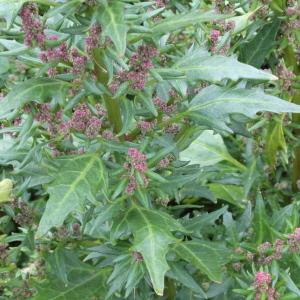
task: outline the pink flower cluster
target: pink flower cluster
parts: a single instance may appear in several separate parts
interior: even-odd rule
[[[169,105],[164,101],[158,97],[156,97],[153,101],[154,105],[161,111],[167,114],[170,114],[175,112],[177,108],[177,105],[175,104],[171,104]]]
[[[73,67],[71,72],[74,74],[78,74],[82,73],[85,69],[87,62],[87,57],[79,54],[78,50],[74,48],[69,52],[68,45],[64,42],[63,42],[58,46],[53,48],[46,51],[41,52],[39,56],[42,61],[46,63],[50,62],[51,63],[57,63],[61,61],[68,62],[72,63]],[[57,72],[56,68],[52,67],[48,70],[48,76],[53,77]]]
[[[288,239],[288,243],[290,251],[294,253],[297,252],[299,252],[300,248],[300,228],[296,228],[294,232],[295,233],[289,234]]]
[[[46,63],[49,62],[68,61],[69,59],[69,54],[67,44],[64,42],[63,41],[60,45],[52,49],[50,49],[46,51],[41,52],[39,56],[42,61]]]
[[[140,121],[138,122],[137,127],[141,130],[142,134],[146,134],[148,132],[152,131],[155,126],[156,122],[155,122],[156,120],[151,122],[147,121]]]
[[[213,25],[217,25],[218,26],[216,27],[220,29],[212,29],[210,36],[211,44],[210,50],[212,53],[216,53],[217,51],[217,45],[220,37],[224,32],[232,30],[235,26],[235,22],[233,21],[228,21],[226,24],[226,22],[222,20],[220,21],[213,21]],[[230,46],[229,44],[225,44],[218,52],[219,54],[224,55],[225,55]]]
[[[284,241],[280,240],[276,240],[274,244],[269,243],[271,242],[266,242],[262,244],[258,247],[259,256],[258,261],[259,264],[265,265],[269,265],[271,264],[273,260],[279,260],[282,258],[282,254],[284,249]]]
[[[157,166],[158,169],[163,169],[169,166],[170,162],[171,162],[169,158],[167,157],[166,157],[161,160],[159,162]]]
[[[92,112],[86,104],[79,104],[75,109],[73,113],[72,118],[68,121],[69,129],[70,130],[74,130],[80,132],[85,133],[87,137],[92,138],[94,138],[98,135],[102,125],[102,120],[94,116],[92,116]]]
[[[270,274],[266,272],[257,272],[255,277],[255,281],[254,286],[256,290],[255,300],[261,300],[262,295],[265,294],[266,294],[268,298],[266,299],[270,300],[274,300],[278,298],[279,296],[275,289],[270,286],[271,282],[272,282],[272,278]]]
[[[170,1],[166,0],[156,0],[156,5],[158,8],[162,8],[166,6],[166,4]]]
[[[130,71],[126,72],[122,71],[118,73],[115,79],[110,86],[111,92],[115,93],[122,82],[129,81],[132,88],[136,90],[140,90],[144,89],[146,83],[146,79],[148,75],[148,70],[153,67],[152,58],[158,55],[158,51],[154,48],[149,46],[143,45],[138,47],[137,52],[132,55],[130,59]]]
[[[49,104],[42,104],[37,107],[38,111],[35,117],[36,120],[43,123],[46,123],[48,131],[51,135],[61,134],[65,136],[69,135],[71,131],[83,133],[89,138],[94,138],[98,135],[102,125],[102,120],[95,116],[93,116],[91,111],[86,104],[81,104],[76,107],[70,120],[66,121],[63,121],[63,112],[61,111],[54,113],[51,112],[51,108]]]
[[[35,41],[39,46],[43,46],[45,41],[45,35],[43,31],[43,26],[39,18],[38,9],[37,5],[32,3],[28,3],[30,4],[25,4],[22,8],[20,12],[20,15],[22,23],[22,30],[24,31],[25,35],[25,44],[29,46],[33,46]]]
[[[146,172],[147,170],[146,156],[137,149],[135,148],[129,148],[128,151],[128,155],[130,162],[130,166],[134,168],[136,170],[142,173]]]
[[[295,75],[292,71],[288,70],[285,66],[281,65],[280,64],[277,68],[277,72],[278,76],[283,82],[283,87],[285,90],[289,90],[290,89],[292,84],[292,80],[295,76]]]
[[[85,69],[87,62],[87,57],[79,54],[78,50],[76,49],[72,49],[71,52],[71,60],[73,64],[72,73],[74,74],[78,74],[83,73],[81,72]]]
[[[124,168],[128,170],[129,171],[135,170],[140,173],[141,176],[143,180],[145,187],[148,183],[148,181],[144,173],[148,170],[148,168],[146,160],[146,156],[137,149],[135,148],[129,148],[128,151],[128,156],[129,162],[124,163]],[[126,188],[126,193],[129,194],[133,194],[136,189],[137,189],[138,185],[135,175],[130,172],[129,177],[129,183]]]
[[[289,7],[286,9],[286,13],[288,16],[292,16],[297,15],[295,16],[300,16],[300,6],[295,6],[297,7]]]
[[[85,42],[86,44],[86,48],[88,52],[90,52],[94,49],[99,47],[100,46],[99,42],[100,38],[99,37],[101,33],[101,27],[97,24],[93,24],[90,29],[88,37],[87,37]]]

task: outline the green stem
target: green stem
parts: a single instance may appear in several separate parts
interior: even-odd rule
[[[109,121],[113,126],[114,132],[117,133],[121,131],[122,127],[122,120],[120,107],[117,100],[108,95],[104,95],[103,97],[107,111]],[[105,65],[103,60],[104,54],[102,49],[95,49],[92,54],[92,58],[95,64],[95,71],[97,79],[100,82],[107,87],[109,79],[108,74],[105,68]]]
[[[298,191],[297,183],[300,179],[300,146],[296,146],[294,149],[294,159],[292,167],[292,186],[294,192]],[[297,63],[297,59],[294,50],[291,46],[287,46],[284,50],[284,57],[285,65],[292,68],[292,70],[296,76],[300,74],[300,69]],[[292,102],[299,105],[300,103],[300,93],[299,91],[294,94],[292,98]],[[300,115],[298,114],[293,114],[292,117],[293,123],[300,124]],[[293,133],[296,137],[300,137],[300,131],[299,129],[295,129]]]
[[[296,146],[294,149],[294,157],[292,173],[292,186],[294,192],[298,191],[297,183],[300,179],[300,146]],[[300,104],[300,92],[299,92],[295,94],[293,98],[293,103]],[[300,124],[300,115],[298,114],[293,114],[293,122],[299,124]],[[295,128],[294,133],[296,136],[300,136],[300,129],[296,129]]]
[[[176,287],[173,280],[169,278],[166,278],[166,299],[169,300],[175,300],[176,296]]]

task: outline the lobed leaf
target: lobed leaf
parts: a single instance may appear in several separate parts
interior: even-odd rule
[[[104,167],[98,153],[94,154],[88,154],[70,158],[62,159],[60,162],[60,166],[57,172],[56,178],[53,182],[49,184],[48,191],[50,196],[38,228],[37,235],[39,237],[47,233],[47,231],[56,226],[61,226],[68,214],[76,210],[84,203],[87,198],[93,198],[99,189],[105,185],[105,174]]]
[[[300,113],[300,106],[283,100],[277,97],[265,94],[261,89],[246,89],[237,87],[232,89],[227,87],[220,87],[215,85],[211,85],[201,91],[196,97],[192,99],[188,113],[196,118],[211,125],[223,130],[232,131],[226,124],[230,122],[230,114],[242,114],[248,117],[253,118],[258,112],[267,111],[278,113],[287,112]]]
[[[47,78],[40,78],[38,79],[30,79],[22,83],[17,84],[6,96],[6,97],[2,99],[0,109],[0,118],[4,118],[6,116],[11,112],[22,107],[26,104],[32,101],[43,102],[47,99],[52,98],[61,99],[69,85],[69,83],[59,80]]]

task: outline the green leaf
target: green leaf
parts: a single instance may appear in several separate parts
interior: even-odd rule
[[[81,0],[72,0],[60,5],[53,8],[49,10],[45,16],[45,18],[48,18],[59,15],[60,14],[64,14],[69,15],[76,11],[77,7],[81,4]]]
[[[223,265],[227,262],[228,258],[228,253],[226,248],[222,245],[215,243],[200,240],[198,241],[191,241],[183,242],[179,243],[173,248],[179,257],[191,263],[194,267],[198,268],[201,272],[207,275],[212,281],[217,282],[222,282],[222,269]]]
[[[54,274],[50,276],[43,281],[35,284],[34,285],[37,290],[37,295],[31,298],[34,300],[66,300],[70,299],[77,300],[83,300],[81,299],[89,300],[94,296],[100,297],[104,300],[106,288],[106,283],[108,270],[104,269],[96,269],[87,264],[82,263],[73,252],[64,250],[65,254],[61,258],[66,271],[66,277],[69,279],[67,284]]]
[[[60,99],[63,97],[64,93],[69,85],[69,83],[63,81],[47,78],[42,78],[38,79],[32,79],[28,80],[23,83],[17,84],[6,96],[1,102],[0,111],[0,118],[3,118],[12,111],[20,108],[31,101],[36,100],[34,101],[42,102],[48,98],[54,97],[55,98]]]
[[[112,219],[120,210],[121,206],[120,202],[116,201],[112,202],[114,203],[110,203],[104,206],[99,207],[96,212],[97,214],[96,218],[88,222],[85,228],[85,234],[93,236],[97,236],[98,230],[99,229],[100,229],[102,224],[107,221]]]
[[[238,236],[237,225],[232,216],[232,213],[231,213],[227,211],[227,212],[224,213],[223,218],[223,223],[226,229],[226,232],[232,244],[238,246],[238,242],[239,240]]]
[[[171,262],[173,263],[169,263],[171,268],[167,275],[173,279],[174,279],[178,281],[190,289],[199,294],[205,299],[207,298],[205,293],[203,290],[190,274],[188,272],[184,267],[183,265],[177,262]]]
[[[180,153],[180,160],[188,161],[192,164],[198,164],[202,167],[213,165],[225,160],[243,170],[246,168],[231,156],[227,150],[227,149],[220,134],[216,134],[211,130],[205,130],[200,134],[198,138],[193,141],[190,146]]]
[[[12,189],[13,189],[13,184],[12,180],[8,179],[3,179],[5,180],[0,181],[0,204],[6,202],[10,201]]]
[[[204,80],[212,82],[218,82],[224,79],[228,79],[236,81],[241,78],[247,79],[266,80],[275,80],[278,78],[271,74],[255,68],[252,66],[239,62],[236,58],[232,57],[228,57],[219,55],[215,55],[211,56],[206,50],[200,49],[193,49],[193,48],[188,51],[186,55],[182,58],[173,66],[173,70],[185,74],[188,80]]]
[[[241,45],[240,54],[241,61],[256,67],[261,67],[265,60],[268,55],[272,49],[275,43],[276,36],[279,28],[280,22],[277,18],[271,23],[266,25],[261,29],[259,31],[251,41]]]
[[[9,29],[12,25],[14,21],[17,16],[19,11],[21,8],[23,4],[21,1],[17,1],[21,3],[16,3],[16,1],[8,1],[10,0],[2,1],[4,0],[0,1],[0,17],[5,19],[6,23],[6,28]]]
[[[51,6],[60,5],[57,2],[49,0],[0,0],[0,4],[3,5],[1,4],[13,3],[17,3],[22,5],[27,2],[33,2],[42,4]]]
[[[257,112],[268,111],[277,113],[286,112],[300,113],[300,106],[283,100],[277,97],[265,94],[261,89],[255,89],[233,88],[234,89],[212,85],[202,90],[191,102],[188,112],[192,117],[197,118],[205,123],[223,130],[232,131],[226,124],[230,121],[230,114],[242,114],[253,119]]]
[[[287,288],[292,292],[298,296],[300,296],[300,291],[296,284],[294,282],[289,275],[287,271],[282,271],[280,275],[281,275],[282,278],[285,282]]]
[[[192,11],[192,12],[184,14],[175,15],[167,18],[157,23],[151,28],[153,33],[156,34],[162,34],[172,32],[172,31],[182,29],[189,26],[194,26],[198,23],[206,22],[218,19],[222,19],[227,17],[223,15],[219,15],[212,11],[205,12],[199,11]]]
[[[283,120],[281,119],[279,120],[272,120],[270,123],[266,140],[265,152],[265,156],[267,161],[270,166],[274,166],[276,162],[276,155],[278,151],[279,150],[283,150],[285,153],[287,150],[287,148],[284,136],[283,128],[282,124]]]
[[[118,52],[122,55],[124,55],[126,48],[127,31],[128,29],[126,24],[124,20],[124,4],[119,1],[114,1],[113,4],[108,5],[104,5],[99,15],[99,20],[104,30],[104,34],[111,38]]]
[[[244,191],[243,187],[235,185],[222,184],[218,183],[212,183],[208,185],[214,196],[218,199],[222,199],[228,202],[241,208],[245,207],[242,203],[242,202],[244,195]]]
[[[129,130],[131,125],[134,120],[134,107],[133,102],[127,99],[123,99],[120,106],[121,106],[122,117],[123,117],[122,121],[123,125],[122,129],[118,134],[118,136],[120,136],[124,134]]]
[[[5,73],[9,71],[10,67],[10,65],[9,61],[5,58],[0,57],[0,75]]]
[[[165,213],[136,206],[134,206],[130,211],[128,215],[127,221],[132,232],[133,232],[134,238],[133,250],[137,251],[141,253],[145,262],[154,289],[157,294],[162,296],[164,289],[164,278],[165,274],[169,269],[166,259],[166,255],[169,249],[169,244],[173,243],[177,241],[170,232],[173,231],[185,231],[185,229],[174,219],[169,215]]]
[[[217,220],[226,212],[228,207],[226,206],[225,206],[221,208],[210,213],[207,213],[201,214],[193,218],[188,220],[185,226],[186,229],[195,232],[200,232],[210,225],[214,225]]]
[[[256,200],[256,204],[254,212],[253,225],[255,236],[257,246],[258,245],[263,243],[263,242],[267,240],[271,240],[271,236],[269,228],[268,219],[265,208],[265,205],[261,194],[259,193],[257,196]]]
[[[0,39],[0,45],[6,48],[8,50],[0,52],[0,57],[4,57],[18,55],[23,54],[29,51],[30,49],[26,46],[23,44],[16,42],[18,41],[12,40]]]
[[[59,169],[57,172],[55,180],[49,185],[48,190],[50,197],[48,201],[37,231],[37,236],[41,236],[47,233],[47,231],[56,226],[61,226],[68,214],[78,209],[84,203],[86,199],[93,199],[100,188],[104,186],[105,182],[105,173],[103,164],[98,154],[87,154],[71,158],[61,159]]]

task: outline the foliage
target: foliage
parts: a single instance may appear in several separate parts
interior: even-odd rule
[[[0,299],[73,299],[134,299],[139,300],[224,299],[300,299],[300,227],[299,223],[300,155],[299,137],[300,105],[299,79],[300,5],[297,1],[275,0],[252,1],[168,0],[143,1],[132,0],[0,0],[0,291]]]

